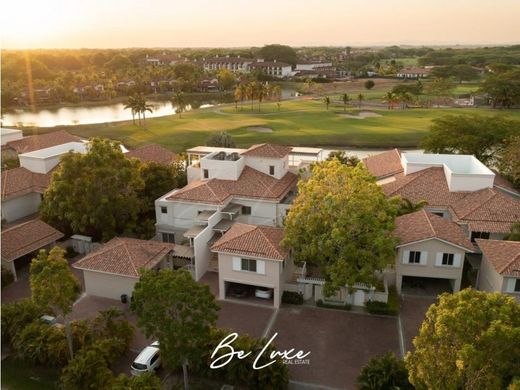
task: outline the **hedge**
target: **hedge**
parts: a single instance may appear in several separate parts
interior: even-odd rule
[[[298,292],[284,291],[282,297],[282,303],[292,304],[296,304],[299,305],[303,304],[303,295]]]
[[[399,298],[395,290],[396,289],[389,290],[388,303],[381,302],[375,301],[368,301],[366,304],[366,309],[369,313],[374,314],[390,315],[394,316],[399,314],[400,305],[399,304]]]
[[[316,305],[319,307],[326,308],[341,310],[347,310],[345,311],[351,310],[351,305],[347,303],[343,304],[334,304],[323,302],[324,301],[320,299],[316,301]]]
[[[10,270],[3,266],[1,266],[1,287],[2,289],[14,281],[14,276],[12,272]]]

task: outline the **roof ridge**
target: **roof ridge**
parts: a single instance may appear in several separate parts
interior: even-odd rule
[[[518,259],[520,258],[520,253],[519,253],[510,260],[512,261],[507,262],[504,266],[499,272],[500,273],[504,272],[508,267]]]
[[[492,196],[484,201],[479,203],[473,208],[469,211],[463,215],[460,216],[459,219],[463,219],[475,211],[480,208],[486,203],[487,203],[494,198],[497,194],[498,193],[494,191],[489,188],[485,188],[486,192],[492,191]],[[466,199],[467,197],[480,191],[480,190],[472,192],[469,192],[462,198],[458,201],[462,201]]]
[[[408,175],[404,175],[403,178],[410,177],[409,175],[413,175],[416,174],[416,175],[410,178],[409,181],[403,182],[392,191],[391,194],[393,194],[399,190],[413,182],[426,173],[430,169],[436,167],[431,167],[418,171],[414,172]]]
[[[424,208],[420,211],[423,211],[423,213],[425,216],[428,222],[430,228],[434,237],[438,236],[437,235],[437,233],[435,229],[434,229],[430,219],[430,217]]]
[[[130,252],[125,244],[126,243],[122,240],[119,240],[119,237],[118,240],[121,241],[121,245],[122,245],[127,254],[133,269],[136,275],[139,275],[138,271],[135,267],[134,261],[136,260],[131,256]]]
[[[282,255],[271,241],[264,232],[263,229],[263,227],[259,226],[257,226],[257,228],[265,239],[266,239],[269,244],[276,254],[277,253],[279,256],[284,257]]]
[[[4,233],[23,226],[32,222],[40,220],[41,222],[40,218],[36,217],[31,219],[20,223],[9,227],[1,231]],[[55,228],[51,226],[53,229]]]

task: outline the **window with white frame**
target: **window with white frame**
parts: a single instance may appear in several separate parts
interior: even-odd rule
[[[441,264],[447,266],[453,266],[454,264],[454,254],[450,253],[443,253],[442,262]]]
[[[409,252],[408,263],[411,264],[420,264],[421,254],[421,252],[419,251],[411,251]]]

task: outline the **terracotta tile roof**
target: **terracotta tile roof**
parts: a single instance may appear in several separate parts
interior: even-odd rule
[[[13,149],[19,154],[26,153],[37,150],[51,147],[71,142],[77,142],[82,140],[78,137],[70,134],[63,130],[53,132],[39,135],[27,136],[20,140],[8,142],[7,145]]]
[[[514,194],[520,195],[519,191],[512,185],[512,183],[505,178],[497,172],[498,171],[493,170],[494,175],[495,173],[494,186],[498,188]]]
[[[145,163],[152,162],[165,165],[169,164],[173,161],[177,159],[177,155],[169,150],[157,144],[148,144],[132,150],[124,155],[128,158],[136,158],[140,160]]]
[[[475,231],[495,233],[506,233],[510,231],[512,224],[520,221],[520,199],[515,198],[495,189],[486,188],[478,191],[468,193],[460,200],[451,205],[450,211],[455,221],[459,222],[468,223],[471,231]]]
[[[1,244],[2,242],[1,252],[2,260],[7,261],[12,261],[20,257],[33,252],[61,238],[65,235],[39,219],[33,219],[33,220],[16,225],[2,231],[1,234]]]
[[[32,172],[27,169],[22,167],[12,169],[3,171],[2,173],[1,190],[1,201],[7,200],[33,192],[43,193],[48,186],[49,186],[53,171],[51,171],[46,174],[36,173]]]
[[[506,276],[513,276],[520,277],[520,241],[487,240],[481,239],[475,239],[482,252],[485,257],[499,274]]]
[[[443,168],[436,167],[426,169],[407,175],[400,174],[396,176],[396,181],[382,185],[382,189],[387,196],[393,196],[398,195],[415,203],[422,200],[428,201],[428,206],[433,207],[437,206],[442,207],[447,207],[465,196],[468,192],[450,192],[446,180]]]
[[[234,254],[278,260],[284,260],[289,253],[281,247],[280,243],[283,238],[284,234],[283,228],[253,225],[239,223],[235,223],[225,235],[216,242],[211,248],[213,252],[222,252]]]
[[[363,159],[362,161],[370,172],[379,179],[394,175],[403,172],[403,168],[401,162],[401,157],[400,153],[398,149],[393,149],[393,150],[370,156]]]
[[[254,199],[258,199],[278,201],[286,195],[288,191],[295,187],[298,177],[294,174],[289,172],[283,178],[279,180],[256,170],[250,167],[246,166],[237,181],[217,179],[201,180],[194,181],[178,191],[169,196],[167,200],[183,200],[191,202],[195,202],[217,204],[224,204],[232,196]]]
[[[459,225],[445,218],[435,215],[424,210],[419,211],[401,216],[396,219],[396,229],[394,233],[400,240],[400,245],[404,245],[423,240],[432,238],[436,238],[464,248],[472,253],[475,249]]]
[[[240,154],[247,156],[255,157],[278,158],[282,158],[288,155],[292,151],[292,147],[282,146],[284,145],[270,144],[265,143],[263,144],[259,144],[251,146],[250,148]]]
[[[103,272],[133,277],[139,277],[139,268],[150,269],[157,265],[169,252],[174,250],[174,244],[164,243],[156,241],[149,241],[130,238],[122,238],[116,237],[111,240],[95,251],[76,262],[72,267],[84,270]]]

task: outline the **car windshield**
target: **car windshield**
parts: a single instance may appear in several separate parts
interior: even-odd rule
[[[147,366],[143,364],[134,362],[133,364],[132,362],[132,368],[139,370],[146,370],[147,368]]]

